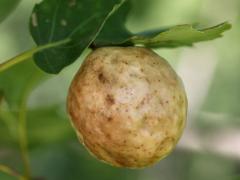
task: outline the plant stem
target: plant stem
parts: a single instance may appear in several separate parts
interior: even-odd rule
[[[27,113],[26,115],[27,109],[27,101],[33,87],[35,85],[36,79],[38,76],[36,76],[36,74],[32,76],[27,86],[24,91],[24,93],[22,97],[19,112],[19,117],[18,115],[19,121],[19,141],[21,153],[22,158],[24,167],[24,175],[26,179],[26,180],[30,180],[31,178],[31,173],[30,162],[28,152],[28,148],[27,129]]]
[[[36,47],[27,51],[23,52],[22,54],[18,55],[15,57],[8,60],[1,64],[0,65],[0,72],[1,72],[21,62],[31,58],[36,52],[42,51],[46,49],[52,48],[66,43],[70,42],[70,39],[67,39],[63,40],[47,44],[42,46]]]
[[[27,98],[24,98],[21,104],[19,114],[19,139],[21,154],[23,162],[24,168],[24,174],[27,180],[29,180],[31,176],[30,163],[28,153],[28,144],[27,140],[26,125],[26,114]]]
[[[19,174],[19,173],[12,169],[7,166],[3,165],[0,164],[0,171],[11,176],[18,178],[20,180],[26,180],[26,178]]]
[[[2,121],[6,126],[7,127],[10,134],[15,141],[17,139],[16,126],[17,128],[16,124],[16,120],[14,116],[10,111],[9,109],[5,110],[2,110],[1,105],[0,106],[0,120],[2,120]]]

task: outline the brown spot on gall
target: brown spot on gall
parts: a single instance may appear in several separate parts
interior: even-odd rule
[[[108,79],[102,74],[104,73],[100,73],[98,76],[99,81],[104,84],[108,82]]]
[[[110,104],[110,106],[115,104],[115,100],[113,96],[109,94],[106,96],[106,101],[109,106]]]
[[[113,119],[112,117],[108,117],[107,119],[110,123]]]
[[[111,139],[111,135],[110,134],[106,134],[106,137],[107,139]]]
[[[127,166],[128,164],[128,162],[126,161],[127,160],[120,157],[118,158],[120,159],[116,159],[116,162],[122,166]]]

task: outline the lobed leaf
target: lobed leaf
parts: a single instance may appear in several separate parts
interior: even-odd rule
[[[135,35],[128,40],[126,41],[129,41],[135,44],[141,44],[148,47],[172,47],[187,46],[191,46],[196,42],[212,40],[217,38],[222,37],[222,33],[231,28],[231,25],[228,23],[223,23],[216,26],[205,29],[198,30],[191,25],[180,25],[176,26],[163,30],[159,30],[159,33],[156,31],[139,33]]]
[[[138,33],[131,33],[125,26],[129,11],[131,10],[131,3],[127,2],[112,16],[108,20],[105,25],[103,29],[93,43],[93,47],[110,46],[108,45],[115,46],[138,45],[142,45],[148,47],[155,48],[172,47],[187,46],[191,46],[197,42],[211,40],[222,36],[222,33],[230,29],[231,25],[226,22],[209,28],[203,29],[198,29],[189,24],[183,25],[172,26],[172,27],[150,30]]]

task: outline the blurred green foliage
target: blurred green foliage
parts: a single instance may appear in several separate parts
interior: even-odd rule
[[[14,9],[16,7],[20,0],[14,0],[8,1],[10,0],[1,0],[0,3],[0,22],[4,20]]]
[[[16,127],[18,123],[16,117],[18,110],[18,104],[22,92],[33,73],[39,73],[39,86],[34,88],[28,104],[27,120],[31,165],[34,176],[52,180],[64,180],[68,179],[75,180],[81,179],[86,180],[191,180],[240,180],[240,158],[231,154],[222,155],[211,149],[189,149],[182,146],[176,149],[171,155],[154,166],[145,169],[133,170],[112,167],[97,160],[88,153],[78,141],[69,121],[65,108],[65,100],[70,82],[82,61],[83,57],[56,76],[47,75],[37,70],[31,60],[19,65],[0,75],[0,87],[7,96],[3,101],[0,107],[0,163],[8,165],[20,171],[22,170],[22,163],[17,142],[17,132]],[[205,60],[206,56],[201,54],[191,54],[191,52],[202,52],[214,54],[216,63],[212,75],[208,77],[208,90],[198,109],[190,109],[189,115],[193,111],[197,112],[188,120],[188,127],[206,142],[216,132],[223,132],[228,129],[240,130],[240,108],[239,104],[240,96],[240,74],[239,70],[240,64],[240,43],[239,39],[240,35],[240,0],[234,0],[210,0],[174,0],[170,1],[165,0],[138,1],[134,0],[134,9],[131,13],[127,26],[134,32],[162,26],[199,22],[204,25],[212,25],[227,20],[233,24],[233,29],[222,38],[215,41],[202,43],[191,49],[184,48],[156,50],[177,69],[182,64],[186,57],[190,56],[192,62],[203,60],[207,70],[211,59]],[[26,49],[32,47],[33,43],[29,34],[27,24],[34,2],[30,0],[23,0],[16,11],[0,25],[0,62]],[[0,180],[11,180],[15,179],[0,172]],[[194,89],[199,95],[200,84],[196,82]],[[206,71],[197,73],[204,75]],[[196,74],[188,74],[189,78]],[[216,141],[207,142],[212,144]]]

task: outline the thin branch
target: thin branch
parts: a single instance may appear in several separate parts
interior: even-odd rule
[[[19,111],[19,117],[18,115],[19,121],[19,141],[21,153],[22,158],[24,167],[24,174],[26,178],[26,180],[30,180],[31,178],[31,172],[29,156],[28,150],[28,146],[27,129],[27,115],[26,117],[27,109],[27,102],[31,92],[35,84],[36,80],[36,78],[38,78],[39,77],[35,75],[33,75],[28,84],[27,87],[26,87],[23,95],[22,98]]]
[[[29,180],[31,176],[30,163],[29,157],[28,154],[28,145],[26,129],[26,110],[27,98],[24,97],[21,104],[19,114],[19,141],[21,152],[22,159],[23,161],[24,169],[24,173],[26,177],[27,180]]]

